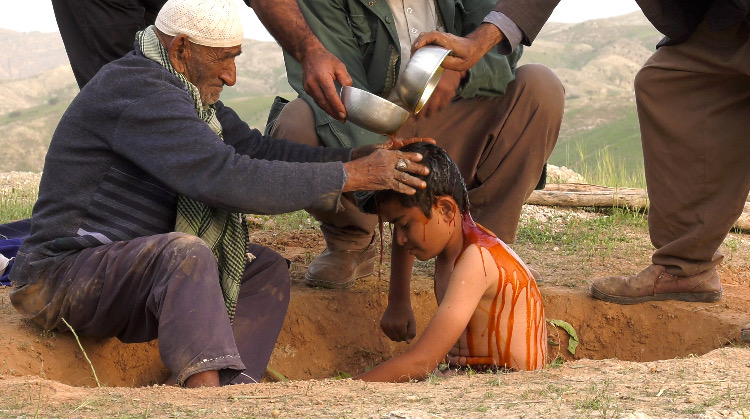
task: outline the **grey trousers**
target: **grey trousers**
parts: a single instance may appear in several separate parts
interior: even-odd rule
[[[445,149],[458,166],[467,184],[473,217],[507,243],[514,243],[523,203],[537,185],[544,166],[556,143],[563,115],[565,94],[562,84],[554,73],[543,65],[529,64],[518,67],[515,81],[509,84],[505,95],[498,97],[478,97],[470,99],[457,99],[441,111],[427,118],[409,119],[397,133],[397,137],[431,137]],[[362,249],[370,243],[378,217],[361,213],[351,199],[341,199],[346,211],[334,213],[310,213],[318,220],[329,248],[344,250]],[[270,133],[272,137],[318,146],[323,145],[316,133],[312,110],[302,99],[296,99],[285,106]]]
[[[717,250],[741,213],[750,189],[750,30],[747,22],[719,31],[712,31],[707,22],[703,22],[690,39],[680,45],[660,47],[640,70],[635,79],[635,89],[644,155],[645,169],[650,205],[648,218],[651,240],[656,249],[652,259],[653,263],[665,266],[670,275],[685,276],[700,273],[719,265],[723,257]]]
[[[44,328],[67,331],[63,317],[80,336],[117,337],[124,342],[144,342],[158,338],[161,358],[182,386],[189,376],[203,371],[218,370],[221,384],[257,382],[261,379],[282,326],[289,303],[290,281],[286,260],[271,249],[251,244],[249,250],[256,258],[247,264],[242,279],[234,322],[230,324],[219,283],[216,260],[211,251],[199,238],[182,233],[168,233],[86,249],[62,258],[53,265],[37,273],[38,281],[13,289],[10,300],[18,311]]]

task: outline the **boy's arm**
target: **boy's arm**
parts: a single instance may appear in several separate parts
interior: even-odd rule
[[[477,246],[470,246],[464,253],[453,271],[446,293],[435,314],[414,346],[408,351],[354,378],[367,381],[404,382],[414,379],[422,379],[435,369],[459,338],[466,328],[482,297],[489,287],[497,283],[499,272],[490,253],[485,250],[483,259]]]
[[[415,258],[393,240],[391,256],[391,272],[388,301],[388,305],[381,319],[380,326],[384,333],[394,342],[405,341],[409,344],[416,335],[416,320],[411,306],[410,291],[410,282],[413,265]]]

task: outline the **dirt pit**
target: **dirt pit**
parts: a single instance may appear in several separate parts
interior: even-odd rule
[[[739,329],[750,320],[750,291],[747,286],[726,284],[723,298],[719,303],[707,304],[663,302],[624,306],[593,300],[584,286],[575,288],[541,285],[547,317],[566,321],[576,329],[579,342],[574,355],[567,351],[569,336],[563,329],[550,327],[550,358],[560,357],[566,360],[614,358],[631,361],[649,361],[702,354],[740,341]],[[291,380],[355,375],[407,349],[408,344],[391,342],[379,329],[379,318],[386,305],[386,275],[374,275],[360,281],[351,290],[337,291],[308,288],[297,281],[293,284],[290,308],[269,366],[274,371]],[[115,339],[80,338],[83,352],[72,334],[45,332],[19,316],[8,302],[9,287],[0,290],[0,310],[5,320],[0,326],[3,353],[0,357],[0,374],[15,376],[36,375],[73,386],[95,387],[97,378],[102,385],[134,387],[162,383],[169,374],[160,360],[156,342],[126,345]],[[431,281],[428,277],[417,277],[412,288],[412,301],[420,332],[436,308]],[[269,372],[267,381],[280,378]],[[85,355],[89,358],[96,373],[95,377]]]
[[[628,239],[608,250],[595,248],[584,254],[566,251],[550,244],[520,244],[512,246],[522,258],[541,272],[545,280],[540,287],[548,319],[564,320],[575,328],[579,342],[574,354],[567,351],[569,335],[560,328],[550,327],[550,360],[604,359],[643,362],[706,354],[715,349],[740,343],[740,328],[750,321],[750,242],[745,234],[731,234],[722,250],[728,256],[719,270],[724,288],[724,298],[715,304],[661,302],[624,306],[597,301],[589,296],[587,281],[598,276],[632,274],[648,264],[649,250],[646,229],[621,231]],[[309,263],[324,247],[320,232],[308,218],[293,226],[278,226],[275,219],[250,219],[252,241],[274,248],[292,261],[292,296],[289,311],[269,365],[266,381],[283,379],[298,380],[353,376],[407,349],[409,344],[392,342],[380,331],[379,321],[387,300],[388,257],[379,268],[380,273],[359,280],[354,288],[341,291],[308,288],[300,282]],[[162,383],[169,375],[159,357],[158,342],[125,345],[116,339],[81,338],[80,343],[69,333],[45,332],[16,313],[8,299],[9,288],[0,288],[0,312],[4,320],[0,325],[0,377],[36,376],[77,387],[95,387],[99,384],[110,387],[139,387]],[[412,302],[420,333],[436,308],[431,275],[433,264],[417,263],[412,284]],[[544,216],[545,225],[555,224],[563,213],[562,225],[574,218],[599,216],[583,212],[562,212],[547,208],[526,206],[523,218]]]

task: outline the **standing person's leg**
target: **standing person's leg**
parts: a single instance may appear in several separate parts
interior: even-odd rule
[[[741,212],[750,190],[750,142],[747,138],[750,127],[750,48],[748,24],[743,24],[721,31],[712,31],[704,21],[689,40],[682,44],[660,48],[645,64],[636,77],[635,85],[649,198],[649,229],[652,242],[656,249],[652,259],[652,265],[634,277],[601,278],[592,284],[592,294],[597,298],[622,304],[669,299],[710,302],[721,298],[721,284],[715,269],[723,257],[717,250]]]
[[[397,134],[401,137],[432,137],[446,150],[461,171],[468,189],[472,216],[506,243],[514,243],[523,204],[538,182],[544,166],[556,143],[564,110],[564,90],[562,84],[552,71],[543,65],[531,64],[518,67],[515,81],[509,84],[504,96],[495,98],[480,97],[453,101],[446,109],[428,118],[408,121]]]
[[[321,230],[326,242],[326,250],[311,263],[305,276],[305,283],[310,286],[330,288],[347,288],[354,285],[355,280],[373,273],[376,251],[373,239],[377,220],[377,216],[361,213],[350,194],[345,194],[341,200],[343,211],[333,212],[312,211],[311,215],[321,223]],[[303,99],[296,99],[285,105],[270,132],[270,137],[288,139],[292,141],[313,146],[324,146],[316,134],[314,115],[309,105]]]
[[[190,385],[191,377],[218,370],[218,383],[226,384],[245,368],[238,353],[219,283],[216,260],[211,251],[200,238],[182,233],[169,233],[85,249],[38,273],[39,281],[14,289],[10,296],[13,304],[19,312],[46,329],[68,330],[61,319],[66,320],[79,335],[103,337],[115,336],[127,343],[148,341],[158,338],[161,357],[180,385]]]
[[[245,371],[232,380],[232,384],[260,382],[267,367],[273,349],[280,333],[288,308],[290,296],[290,279],[288,265],[286,259],[276,252],[260,245],[249,244],[249,252],[256,257],[252,262],[248,263],[243,275],[234,319],[232,327],[239,354],[246,367]]]
[[[60,32],[78,85],[81,89],[96,73],[104,65],[123,56],[133,50],[135,33],[153,23],[158,10],[167,0],[147,0],[143,2],[139,0],[51,0]]]

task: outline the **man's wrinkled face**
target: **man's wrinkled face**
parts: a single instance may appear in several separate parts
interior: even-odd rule
[[[235,58],[241,54],[241,45],[233,47],[208,47],[191,43],[190,48],[191,52],[185,64],[185,77],[198,88],[203,106],[213,105],[218,101],[224,85],[233,86],[236,81],[236,73]]]

